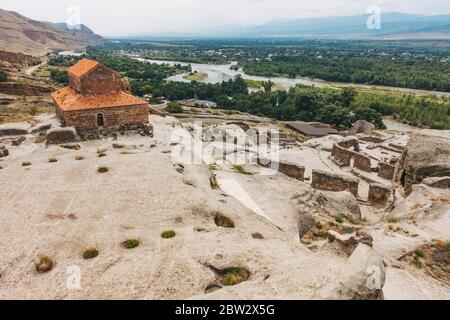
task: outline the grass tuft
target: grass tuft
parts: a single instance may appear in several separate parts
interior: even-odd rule
[[[92,248],[84,251],[82,257],[87,260],[97,258],[99,254],[99,251],[97,249],[93,248]]]
[[[129,239],[123,242],[122,241],[122,246],[126,249],[132,249],[137,248],[140,244],[139,240],[135,239]]]
[[[228,228],[235,228],[235,226],[234,221],[230,218],[219,212],[216,212],[214,216],[214,220],[215,224],[219,227]]]
[[[52,270],[54,266],[54,262],[52,258],[47,256],[42,256],[36,264],[36,269],[38,273],[46,273]]]
[[[248,280],[249,279],[251,274],[250,273],[247,269],[240,267],[235,267],[224,270],[224,275],[222,279],[221,280],[221,284],[225,286],[233,286]]]
[[[164,231],[161,235],[162,238],[165,239],[170,239],[175,237],[176,236],[176,232],[172,230],[167,230],[169,231]]]
[[[106,173],[109,171],[109,168],[105,167],[99,167],[97,170],[98,173],[103,173],[101,174]]]

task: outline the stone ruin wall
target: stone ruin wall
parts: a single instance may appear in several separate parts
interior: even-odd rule
[[[371,162],[370,158],[366,156],[359,153],[360,150],[358,140],[356,139],[348,139],[334,144],[332,152],[332,156],[343,166],[350,166],[352,157],[354,160],[354,167],[362,171],[371,172]],[[355,151],[349,150],[352,146]]]
[[[383,162],[379,162],[379,177],[389,180],[393,180],[395,175],[396,167],[393,165]]]
[[[378,205],[376,204],[386,205],[388,202],[392,194],[392,190],[390,188],[380,184],[374,183],[375,184],[370,184],[369,188],[369,192],[368,201],[372,204]]]
[[[279,171],[284,174],[292,178],[302,181],[304,181],[305,173],[305,167],[294,165],[289,163],[281,162],[279,164]]]
[[[357,198],[359,185],[359,180],[355,178],[329,173],[319,170],[313,170],[312,177],[312,187],[319,190],[339,192],[346,191],[350,191]]]
[[[259,165],[266,168],[275,168],[277,167],[279,172],[286,175],[287,176],[295,179],[300,181],[304,181],[305,175],[305,167],[292,164],[293,163],[283,162],[277,162],[271,161],[267,159],[258,157],[257,161],[258,165]]]
[[[367,172],[371,172],[371,159],[368,157],[358,153],[354,152],[353,153],[354,163],[354,167],[360,170]]]

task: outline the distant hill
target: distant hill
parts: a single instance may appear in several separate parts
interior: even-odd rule
[[[89,45],[103,44],[106,40],[95,33],[87,27],[82,24],[79,29],[70,30],[65,23],[53,23],[36,21],[23,16],[17,13],[0,9],[0,47],[11,52],[19,52],[32,55],[43,55],[51,49],[71,50],[83,48]]]
[[[386,13],[381,15],[381,29],[370,30],[367,26],[367,21],[370,15],[362,15],[343,17],[328,17],[310,18],[290,20],[277,20],[261,25],[244,27],[240,26],[219,28],[212,30],[211,35],[222,36],[267,37],[312,37],[335,38],[377,38],[390,37],[396,35],[406,35],[410,36],[416,34],[419,36],[425,34],[432,36],[433,34],[450,36],[450,15],[428,16],[401,14],[403,13]]]
[[[205,37],[255,38],[276,37],[292,37],[311,38],[334,39],[385,39],[394,38],[398,39],[405,38],[450,38],[450,15],[425,16],[421,15],[412,15],[400,13],[385,13],[381,15],[381,29],[370,30],[367,26],[367,21],[370,15],[366,14],[353,16],[333,17],[319,17],[298,19],[280,20],[276,20],[260,25],[228,25],[190,33],[140,35],[136,35],[128,38],[145,40],[159,37],[174,38],[190,37],[194,38]]]

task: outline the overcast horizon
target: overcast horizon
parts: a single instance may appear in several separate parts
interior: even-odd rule
[[[226,1],[210,0],[152,0],[144,2],[137,0],[128,0],[125,7],[123,1],[113,0],[108,1],[68,0],[53,1],[47,0],[39,0],[40,5],[30,4],[30,0],[3,0],[1,5],[2,9],[15,11],[29,18],[42,21],[59,22],[68,22],[74,15],[74,10],[80,9],[81,23],[86,25],[97,33],[107,37],[165,33],[178,33],[195,32],[203,29],[231,25],[253,25],[262,24],[273,20],[312,17],[335,16],[346,16],[364,14],[371,5],[378,5],[383,13],[396,12],[427,15],[450,14],[450,1],[444,3],[440,0],[431,0],[425,3],[421,0],[411,0],[407,2],[399,0],[317,0],[313,2],[301,0],[230,0]]]

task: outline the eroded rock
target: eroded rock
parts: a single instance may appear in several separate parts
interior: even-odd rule
[[[71,143],[76,141],[77,140],[77,136],[76,132],[74,128],[69,127],[67,128],[56,128],[49,131],[46,138],[46,143],[47,145],[52,144],[56,144]]]

